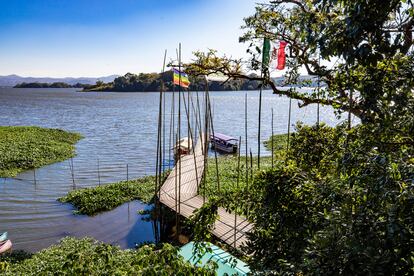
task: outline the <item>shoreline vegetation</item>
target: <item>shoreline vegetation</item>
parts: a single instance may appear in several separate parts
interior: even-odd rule
[[[75,213],[85,215],[92,216],[102,212],[110,211],[123,204],[135,200],[139,200],[144,203],[148,204],[152,201],[154,194],[154,186],[155,176],[147,176],[137,179],[117,182],[89,188],[84,188],[71,191],[65,196],[57,200],[63,203],[71,203],[76,209]]]
[[[58,129],[53,129],[30,126],[0,126],[0,177],[13,177],[23,171],[37,168],[57,162],[59,162],[75,156],[75,149],[74,145],[82,138],[81,134],[68,132]]]
[[[159,91],[161,88],[161,84],[163,81],[165,91],[173,91],[173,81],[172,83],[173,76],[172,71],[167,71],[163,73],[140,73],[138,74],[128,73],[123,76],[115,78],[113,82],[105,83],[101,82],[97,82],[96,85],[83,89],[83,92],[150,92]],[[249,90],[256,90],[260,83],[258,81],[238,80],[231,80],[223,85],[221,82],[209,82],[209,89],[212,91],[226,91]],[[201,78],[194,78],[190,76],[190,84],[189,89],[193,91],[205,91],[205,80]]]
[[[169,92],[173,91],[172,73],[170,70],[163,73],[140,73],[138,74],[128,73],[123,76],[119,76],[114,79],[114,81],[105,83],[99,79],[95,84],[89,84],[77,83],[72,85],[64,82],[55,82],[51,83],[41,82],[19,83],[12,88],[82,88],[81,92],[149,92],[160,91],[162,81],[164,84],[164,89]],[[232,79],[225,82],[219,81],[209,81],[209,91],[249,91],[259,89],[261,82],[254,80],[241,79],[237,80]],[[205,82],[204,78],[197,78],[189,76],[191,83],[189,87],[190,91],[205,91]],[[312,77],[306,76],[299,77],[303,87],[315,87],[316,85]],[[283,77],[279,77],[272,79],[277,86],[285,86],[285,81]],[[260,77],[254,74],[251,74],[250,77]],[[270,89],[270,86],[265,86],[264,89]]]
[[[147,245],[143,245],[136,249],[131,249],[123,250],[118,247],[103,243],[90,238],[77,239],[75,238],[67,237],[61,240],[59,244],[53,245],[39,252],[32,254],[22,251],[16,251],[8,254],[0,255],[0,274],[5,275],[106,275],[171,275],[176,274],[178,270],[183,275],[215,275],[213,267],[197,267],[186,261],[178,253],[178,248],[166,243],[157,246],[153,244]]]
[[[71,191],[65,196],[57,200],[63,203],[71,203],[76,209],[75,213],[84,215],[93,216],[102,212],[110,211],[123,204],[135,200],[139,200],[144,203],[148,204],[152,202],[154,193],[154,186],[155,176],[147,176],[127,181],[122,181],[89,188],[84,188]],[[205,187],[201,184],[200,189],[200,193],[210,197],[219,195],[223,196],[231,192],[240,192],[246,187],[245,174],[246,176],[245,161],[246,156],[241,156],[240,177],[239,188],[236,187],[237,177],[237,156],[231,155],[227,156],[221,156],[217,158],[218,163],[220,186],[220,192],[217,188],[217,181],[215,169],[211,169],[207,171],[207,186]],[[275,162],[282,160],[282,152],[286,146],[287,134],[274,135],[273,143],[274,141]],[[270,156],[261,157],[261,169],[269,169],[272,165]],[[257,157],[255,156],[252,161],[254,167],[254,171],[249,169],[249,182],[256,171]],[[208,162],[208,168],[215,168],[215,158],[209,157]],[[271,151],[271,137],[263,144]],[[247,165],[250,166],[250,157]]]
[[[12,88],[81,88],[86,89],[93,86],[94,85],[88,84],[77,83],[73,85],[63,82],[44,83],[42,82],[32,82],[28,83],[24,82],[16,85]]]

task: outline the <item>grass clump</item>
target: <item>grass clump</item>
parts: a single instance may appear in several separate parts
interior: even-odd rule
[[[277,135],[273,135],[273,140],[271,135],[269,138],[269,139],[264,142],[264,144],[267,150],[271,151],[272,149],[272,139],[273,141],[273,149],[275,153],[285,150],[287,146],[287,142],[288,134],[275,134]]]
[[[105,211],[109,211],[127,202],[134,200],[140,200],[145,203],[150,203],[154,194],[154,188],[155,176],[147,176],[145,177],[133,180],[117,182],[91,188],[87,188],[70,191],[66,196],[58,199],[61,202],[73,204],[77,209],[77,214],[94,215]]]
[[[74,144],[83,137],[80,134],[72,133],[57,129],[51,129],[35,127],[0,126],[0,177],[14,177],[20,172],[25,170],[37,168],[53,163],[65,160],[75,155],[75,149]]]
[[[70,238],[65,238],[59,244],[50,247],[21,260],[17,260],[6,255],[0,257],[0,274],[5,275],[214,275],[214,270],[210,267],[199,268],[193,266],[182,258],[178,253],[178,249],[170,244],[163,244],[158,248],[154,245],[145,245],[135,250],[122,250],[118,247],[113,246],[99,242],[89,238],[80,239]]]
[[[202,181],[200,185],[200,193],[209,198],[217,197],[218,198],[225,198],[222,204],[240,214],[245,214],[249,202],[248,193],[248,185],[253,184],[254,175],[259,171],[257,156],[247,156],[247,167],[246,164],[246,156],[240,156],[240,166],[238,170],[238,155],[227,155],[218,157],[217,161],[219,178],[217,180],[216,161],[214,157],[210,157],[207,164],[206,185]],[[286,155],[287,134],[281,134],[273,136],[274,150],[274,165],[284,160]],[[260,172],[272,168],[272,160],[271,156],[262,156],[260,159]],[[271,150],[271,143],[272,139],[271,137],[264,143],[266,148]]]

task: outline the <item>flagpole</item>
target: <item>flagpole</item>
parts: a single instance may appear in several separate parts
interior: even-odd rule
[[[320,71],[318,75],[317,86],[318,84],[317,97],[318,101],[317,106],[317,127],[319,130],[320,118],[320,105],[319,101],[320,97]],[[320,69],[320,51],[319,53],[318,60],[318,65]]]
[[[179,89],[178,118],[178,137],[179,149],[181,152],[181,142],[180,144],[181,136],[181,43],[179,43],[179,58],[178,62],[179,68],[179,84],[178,89]],[[179,153],[179,160],[178,158],[179,164],[179,169],[178,190],[178,212],[180,215],[181,211],[181,175],[182,171],[181,164],[181,153]],[[178,222],[177,233],[177,238],[180,233],[180,225]]]

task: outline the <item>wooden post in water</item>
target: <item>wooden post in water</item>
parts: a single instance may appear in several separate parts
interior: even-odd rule
[[[289,103],[288,120],[288,131],[287,142],[287,146],[286,159],[288,154],[290,143],[290,132],[291,116],[291,103],[292,101],[290,97],[289,98]]]
[[[179,221],[178,223],[179,218],[178,209],[178,173],[178,167],[176,164],[174,168],[175,172],[175,208],[176,218],[175,216],[176,221],[175,221],[176,223],[175,228],[176,226],[175,233],[177,240],[178,238],[178,227]],[[178,142],[178,133],[176,133],[176,139]]]
[[[271,110],[271,152],[272,150],[271,154],[271,158],[272,170],[274,167],[274,116],[273,107]]]
[[[98,180],[98,185],[100,186],[101,185],[100,176],[100,168],[99,157],[97,160],[97,166]]]
[[[181,70],[181,43],[179,43],[179,56],[178,60],[179,72],[179,83],[178,87],[179,91],[178,114],[178,141],[182,140],[181,139],[181,87],[182,83]],[[181,156],[179,156],[178,162],[179,168],[178,177],[179,175],[178,184],[178,213],[181,213],[181,190],[182,170],[182,163]],[[180,222],[178,219],[177,233],[177,237],[179,236],[180,232]]]
[[[206,192],[207,175],[208,171],[208,136],[209,124],[209,120],[208,115],[209,117],[208,106],[208,91],[209,89],[207,80],[206,79],[205,96],[205,114],[204,122],[205,126],[204,131],[204,152],[203,150],[204,156],[204,179],[203,183],[204,187],[204,192]],[[205,202],[205,194],[203,194],[203,205]]]
[[[250,149],[250,163],[251,179],[251,183],[253,183],[253,160],[251,148]],[[249,189],[249,186],[247,186],[247,189]]]
[[[317,106],[317,127],[319,130],[320,118],[320,105],[319,101],[320,97],[320,75],[318,74],[317,84],[318,88],[317,93],[317,97],[318,101]],[[320,53],[319,51],[318,61],[318,65],[320,68]]]
[[[204,145],[203,142],[203,138],[201,134],[202,134],[202,127],[201,110],[199,98],[199,94],[197,89],[196,93],[197,107],[197,112],[199,125],[199,129],[200,137],[202,145]]]
[[[246,184],[248,188],[249,177],[248,160],[248,144],[247,127],[247,93],[246,91],[245,98],[245,155],[246,153],[245,160],[246,178]]]
[[[37,183],[36,178],[36,168],[34,168],[33,171],[34,181],[34,185],[38,184]]]
[[[127,162],[126,167],[126,180],[129,181],[129,167]]]
[[[163,136],[162,134],[165,129],[163,126],[164,123],[162,119],[164,115],[164,119],[165,117],[165,110],[163,110],[163,106],[161,104],[163,101],[165,106],[164,86],[164,82],[162,78],[161,77],[160,98],[160,130],[159,128],[160,134],[159,150],[160,154],[159,159],[160,159],[159,163],[158,174],[158,186],[156,192],[155,190],[156,194],[158,191],[158,211],[160,211],[160,206],[159,201],[161,194],[161,188],[163,179],[163,175],[162,171],[164,155],[165,148],[165,144],[163,140],[164,137],[165,139],[165,132]],[[161,72],[164,73],[166,61],[167,50],[166,49],[164,53],[163,66]],[[164,146],[164,148],[161,147]]]
[[[258,161],[257,159],[258,164],[258,168],[260,171],[260,162],[261,144],[261,120],[262,102],[262,88],[263,82],[261,86],[260,85],[259,98],[259,108],[258,125]]]
[[[183,98],[183,102],[185,109],[186,116],[188,120],[187,119],[188,125],[187,124],[188,130],[189,139],[191,136],[191,142],[193,159],[194,159],[195,171],[197,181],[198,183],[198,171],[196,154],[195,149],[195,139],[193,139],[193,133],[192,128],[190,122],[190,114],[188,109],[189,107],[190,106],[186,103],[185,96]],[[198,184],[197,186],[197,194],[198,192]],[[190,142],[190,141],[188,141],[188,145]],[[190,149],[189,146],[188,149]]]
[[[71,173],[72,181],[74,190],[76,187],[74,175],[74,171],[73,158],[71,157],[69,161],[69,165]]]
[[[208,107],[208,111],[210,122],[210,126],[212,135],[214,136],[214,130],[213,117],[211,109],[211,104],[210,100],[209,91],[207,90]],[[215,156],[216,174],[217,184],[218,192],[220,192],[220,186],[219,175],[218,164],[217,151],[215,141],[214,143],[214,152]]]
[[[241,136],[239,136],[239,140],[238,155],[237,172],[237,185],[236,183],[237,190],[239,189],[240,173],[240,154],[241,140]],[[236,248],[236,242],[237,224],[237,207],[236,205],[234,216],[234,240],[233,247]]]

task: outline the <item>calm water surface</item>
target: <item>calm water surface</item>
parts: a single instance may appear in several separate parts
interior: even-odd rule
[[[0,125],[33,125],[52,128],[57,128],[80,133],[85,137],[76,146],[77,156],[73,159],[74,165],[75,185],[73,185],[68,161],[53,164],[36,170],[36,183],[33,171],[27,171],[20,174],[15,178],[0,179],[0,231],[8,231],[16,249],[35,251],[44,248],[69,235],[79,237],[90,236],[108,243],[117,244],[124,248],[133,247],[135,243],[154,240],[152,223],[144,221],[136,211],[150,207],[136,201],[121,206],[115,210],[92,217],[73,215],[73,208],[68,204],[61,204],[55,200],[75,188],[89,187],[126,179],[128,166],[128,178],[133,178],[153,174],[155,169],[158,105],[159,93],[78,93],[73,89],[18,89],[0,88]],[[238,137],[244,137],[244,103],[246,91],[236,92],[211,92],[211,97],[215,131]],[[270,91],[264,91],[263,98],[262,131],[261,140],[265,140],[271,133],[271,108],[274,108],[274,133],[287,133],[288,99],[272,95]],[[257,152],[258,91],[249,91],[248,96],[248,143],[253,153]],[[316,106],[311,106],[301,109],[297,108],[297,101],[292,102],[292,122],[301,121],[312,125],[316,120]],[[331,108],[321,106],[321,120],[332,126],[338,122]],[[167,93],[166,108],[170,111],[171,93]],[[172,112],[165,113],[168,123]],[[97,173],[99,159],[99,179]],[[264,154],[268,153],[261,147]]]

